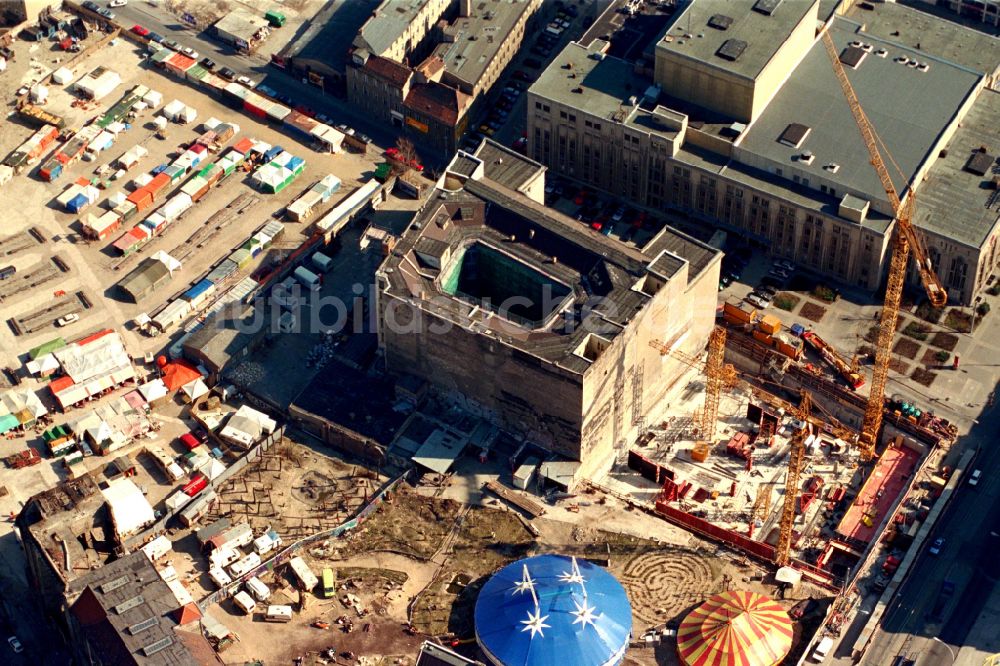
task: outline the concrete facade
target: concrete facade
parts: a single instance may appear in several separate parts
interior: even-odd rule
[[[757,54],[762,75],[782,74],[739,93],[720,88],[724,97],[707,110],[679,97],[704,96],[689,86],[665,88],[686,76],[675,71],[686,65],[664,46],[675,27],[657,45],[657,88],[633,63],[606,55],[610,45],[602,39],[570,44],[527,92],[528,154],[556,172],[655,210],[677,209],[713,225],[740,232],[750,243],[849,285],[874,291],[883,280],[893,225],[891,208],[873,169],[850,112],[833,77],[832,67],[812,31],[798,22],[789,30],[789,43],[774,46],[772,58]],[[930,75],[898,64],[898,44],[884,47],[891,55],[874,54],[883,45],[875,41],[870,62],[848,72],[867,111],[905,173],[896,188],[905,194],[909,183],[918,183],[916,224],[926,235],[929,252],[953,303],[971,304],[998,264],[994,251],[1000,208],[992,196],[983,210],[977,192],[985,185],[962,169],[970,151],[991,143],[985,131],[1000,106],[983,73],[911,50],[929,64]],[[848,40],[869,43],[861,27],[837,17],[834,39],[847,49]],[[791,148],[779,136],[796,121],[804,125],[806,138]],[[954,205],[958,194],[977,199],[956,216]],[[913,103],[902,107],[893,101],[913,94]],[[820,86],[830,98],[819,98],[813,88]],[[919,285],[917,272],[911,269],[910,284]],[[916,97],[934,101],[921,107]],[[758,101],[773,102],[761,111]],[[815,4],[805,15],[815,18]],[[749,125],[737,120],[751,116]]]
[[[507,169],[514,157],[489,161],[460,152],[410,229],[378,273],[379,340],[388,370],[416,375],[439,393],[470,411],[565,458],[581,462],[579,474],[584,477],[609,465],[618,445],[636,435],[646,413],[682,375],[686,366],[677,357],[660,354],[663,344],[695,356],[704,348],[715,319],[715,304],[721,253],[667,228],[640,251],[626,248],[543,206],[518,190],[533,192],[538,182],[537,170],[515,178]],[[542,319],[529,321],[447,289],[473,246],[483,246],[513,263],[503,274],[507,285],[528,269],[544,280],[568,286],[567,296],[556,298]]]

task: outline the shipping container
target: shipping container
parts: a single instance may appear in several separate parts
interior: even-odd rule
[[[208,181],[199,176],[194,176],[181,187],[181,192],[191,197],[192,201],[196,202],[202,198],[208,191],[210,187]]]
[[[193,497],[203,490],[208,486],[208,481],[207,477],[199,473],[193,478],[182,488],[182,492],[191,497]]]
[[[757,324],[758,328],[764,333],[772,335],[781,330],[781,322],[779,318],[768,313],[760,318]]]
[[[189,302],[192,308],[197,308],[215,293],[215,284],[206,278],[201,280],[183,294],[181,298]]]
[[[171,178],[169,174],[161,172],[155,175],[146,187],[149,191],[153,194],[154,198],[158,197],[163,189],[169,186],[171,182]]]
[[[723,313],[725,321],[729,323],[738,325],[747,324],[752,324],[756,319],[757,311],[752,309],[748,310],[743,309],[737,304],[726,302],[724,305]]]
[[[304,267],[300,266],[293,271],[294,278],[305,288],[310,291],[318,291],[321,286],[321,280],[316,274]]]

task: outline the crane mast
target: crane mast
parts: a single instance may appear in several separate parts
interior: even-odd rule
[[[780,566],[787,565],[790,559],[790,554],[800,477],[805,456],[805,442],[809,434],[810,428],[808,423],[811,418],[811,396],[809,392],[802,391],[796,417],[807,424],[797,431],[792,437],[779,533],[775,554],[775,562]]]
[[[891,359],[891,351],[907,269],[909,254],[913,253],[920,278],[932,306],[941,307],[947,302],[947,295],[936,273],[920,235],[911,223],[915,198],[913,186],[905,202],[901,201],[878,147],[880,140],[860,104],[843,67],[829,32],[825,31],[822,36],[823,43],[870,156],[870,160],[888,197],[896,219],[895,232],[892,243],[885,297],[880,319],[870,391],[859,440],[859,446],[863,461],[874,458],[883,416],[885,388]]]

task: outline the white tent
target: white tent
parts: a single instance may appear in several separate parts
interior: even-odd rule
[[[139,392],[148,403],[152,403],[155,401],[165,397],[170,393],[162,379],[156,379],[138,387]]]
[[[165,500],[165,503],[169,510],[173,511],[179,508],[191,500],[191,497],[181,491],[177,491],[176,493]]]
[[[193,402],[205,395],[210,391],[204,381],[200,377],[182,386],[181,389],[188,401]]]
[[[210,458],[198,470],[207,477],[209,481],[213,481],[221,475],[225,471],[226,467],[222,462],[215,458]]]
[[[155,518],[153,509],[136,484],[129,477],[110,481],[108,487],[101,491],[108,505],[116,535],[121,539],[136,533],[146,526],[154,522]]]
[[[22,390],[11,390],[2,396],[2,410],[13,415],[25,410],[30,413],[33,418],[38,418],[47,414],[48,411],[39,398],[31,389],[24,389]]]

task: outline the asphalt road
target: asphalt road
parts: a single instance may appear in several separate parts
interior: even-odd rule
[[[1000,482],[1000,448],[995,445],[995,436],[1000,426],[1000,410],[991,406],[980,416],[979,421],[964,439],[968,445],[980,446],[980,453],[971,466],[982,471],[982,477],[976,488],[963,481],[930,538],[944,537],[946,546],[938,557],[923,553],[883,619],[880,631],[876,634],[861,663],[881,666],[890,663],[898,653],[916,659],[919,666],[950,664],[953,660],[952,652],[963,645],[971,627],[1000,576]],[[941,619],[931,618],[945,579],[956,584],[955,595],[941,608]]]

